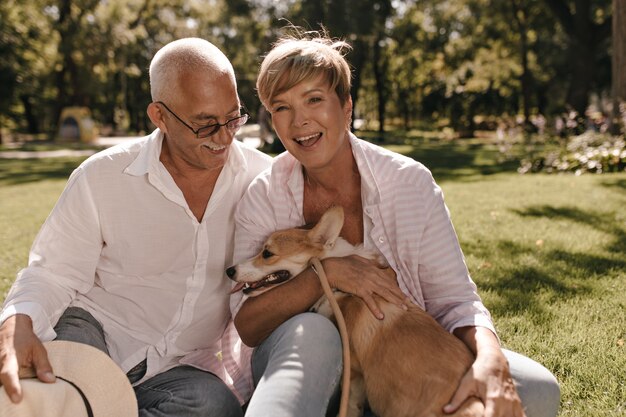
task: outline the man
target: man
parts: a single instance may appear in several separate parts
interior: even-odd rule
[[[172,42],[158,51],[150,64],[151,102],[146,111],[157,129],[146,138],[99,152],[76,169],[32,246],[28,267],[20,272],[5,301],[0,320],[0,381],[14,404],[23,398],[18,377],[18,367],[33,367],[41,381],[50,382],[55,378],[42,342],[54,339],[77,341],[95,346],[110,355],[134,385],[141,416],[238,416],[250,390],[249,361],[233,328],[229,310],[230,285],[223,272],[231,261],[233,249],[233,209],[252,179],[270,164],[270,158],[233,140],[234,134],[247,119],[239,101],[233,67],[221,51],[205,40],[190,38]]]

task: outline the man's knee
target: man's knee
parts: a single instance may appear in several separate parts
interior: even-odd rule
[[[109,354],[105,339],[103,328],[99,322],[88,312],[82,308],[74,307],[69,307],[64,312],[55,326],[54,329],[57,335],[56,340],[62,340],[76,342],[86,344],[94,347],[102,351],[108,355]]]
[[[243,417],[243,411],[236,397],[221,380],[212,374],[187,367],[181,367],[157,376],[135,387],[139,408],[139,417],[161,416],[222,417]]]
[[[205,417],[243,417],[243,412],[242,408],[236,397],[225,385],[222,381],[209,380],[208,379],[199,383],[192,400],[196,405],[194,408],[199,412],[194,415]]]

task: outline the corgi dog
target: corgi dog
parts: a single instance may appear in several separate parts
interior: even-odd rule
[[[361,298],[335,290],[335,296],[345,320],[349,337],[351,374],[348,413],[350,417],[361,417],[366,400],[377,417],[478,417],[484,415],[484,405],[477,397],[470,397],[454,414],[445,414],[442,409],[452,397],[461,379],[473,363],[473,354],[463,342],[445,330],[429,315],[419,307],[412,305],[406,310],[379,297],[377,301],[384,315],[383,321],[375,318]],[[312,258],[342,257],[354,254],[379,261],[376,256],[364,249],[362,245],[354,246],[339,236],[344,221],[343,208],[332,206],[312,229],[291,229],[275,232],[269,237],[258,255],[226,270],[227,276],[236,282],[233,292],[241,290],[248,296],[256,296],[286,282],[306,269]],[[332,311],[324,296],[312,309],[332,317]]]

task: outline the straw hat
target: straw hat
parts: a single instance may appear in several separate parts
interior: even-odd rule
[[[31,369],[26,377],[20,381],[23,392],[23,400],[18,404],[12,404],[4,389],[0,387],[0,416],[27,417],[138,417],[138,408],[134,391],[127,377],[117,365],[103,352],[93,347],[80,343],[64,341],[44,342],[53,371],[57,378],[55,383],[44,383],[35,378]]]

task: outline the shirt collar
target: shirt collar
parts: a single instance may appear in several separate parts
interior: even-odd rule
[[[381,200],[379,187],[371,165],[372,161],[368,157],[371,153],[365,152],[370,150],[365,147],[377,146],[358,139],[351,131],[349,135],[352,150],[361,178],[361,186],[362,202],[364,207],[378,205]]]
[[[159,162],[160,154],[164,135],[157,127],[148,138],[140,150],[137,156],[129,166],[123,171],[127,174],[135,176],[139,176],[147,174],[152,166]]]

